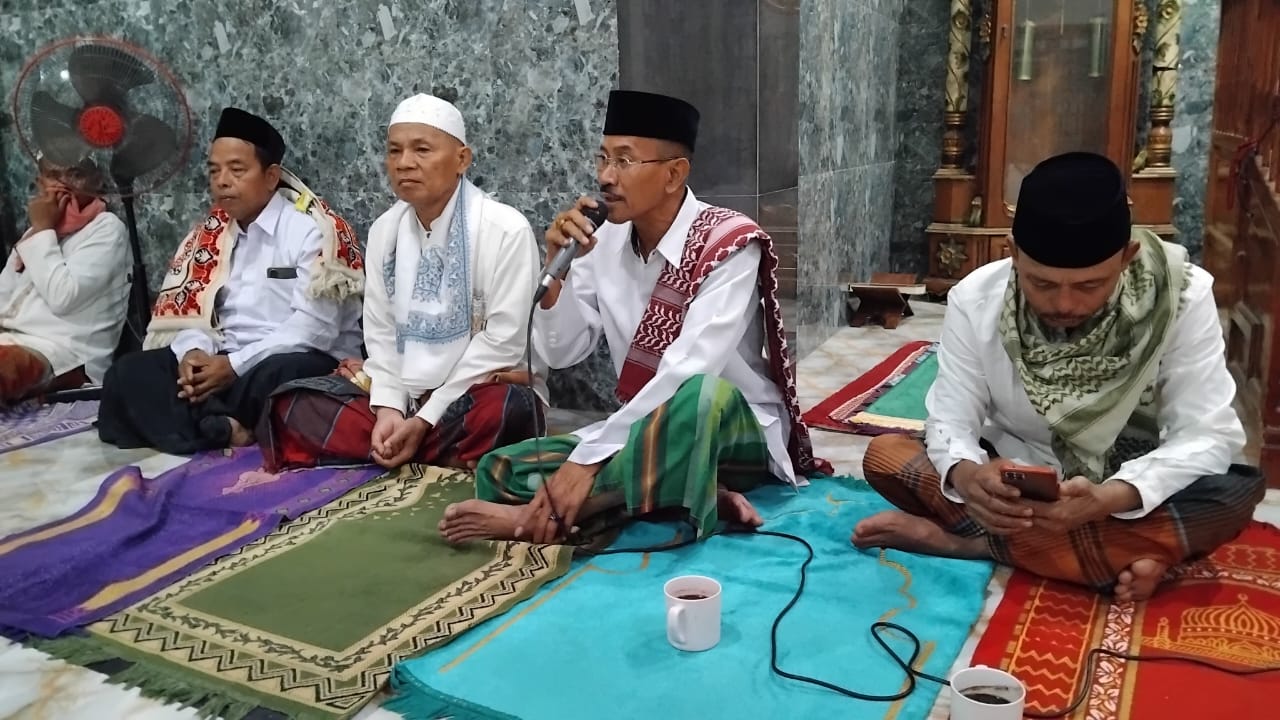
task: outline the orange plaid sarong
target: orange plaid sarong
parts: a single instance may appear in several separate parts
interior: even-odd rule
[[[1203,477],[1142,518],[1127,520],[1112,518],[1083,525],[1064,535],[1031,529],[1003,537],[988,534],[968,514],[964,505],[952,502],[941,493],[941,477],[928,458],[924,444],[910,436],[886,435],[873,439],[862,463],[868,483],[893,504],[908,513],[930,519],[948,532],[965,537],[985,536],[993,560],[1042,576],[1084,585],[1099,591],[1110,591],[1120,572],[1139,559],[1152,559],[1173,566],[1206,555],[1237,536],[1250,521],[1254,508],[1265,495],[1265,482],[1256,468],[1234,464],[1226,474]]]

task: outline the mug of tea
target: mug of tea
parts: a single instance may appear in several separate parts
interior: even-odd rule
[[[691,575],[678,577],[667,581],[664,587],[667,611],[667,637],[671,645],[680,650],[689,651],[703,651],[714,647],[720,640],[721,585],[709,577]]]
[[[951,679],[951,720],[1022,720],[1025,700],[1025,688],[1013,675],[1001,670],[979,665],[956,672]]]

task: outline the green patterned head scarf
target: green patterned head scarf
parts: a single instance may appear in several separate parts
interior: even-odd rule
[[[1179,309],[1190,271],[1185,247],[1165,242],[1148,230],[1134,229],[1134,237],[1142,246],[1125,271],[1110,303],[1087,324],[1065,339],[1044,327],[1020,292],[1016,270],[1011,272],[999,325],[1002,341],[1034,408],[1046,419],[1052,429],[1054,454],[1062,464],[1065,477],[1083,476],[1098,484],[1106,479],[1124,462],[1152,451],[1159,441],[1157,373]]]

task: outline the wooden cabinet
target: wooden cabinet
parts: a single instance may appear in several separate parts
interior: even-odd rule
[[[1040,161],[1060,153],[1083,150],[1106,155],[1123,168],[1132,168],[1128,190],[1135,222],[1167,238],[1173,237],[1172,208],[1175,174],[1169,163],[1176,68],[1178,12],[1160,14],[1155,23],[1156,38],[1148,38],[1149,19],[1143,0],[990,0],[975,17],[972,0],[952,0],[945,102],[943,154],[934,178],[935,196],[932,222],[926,231],[930,259],[927,280],[931,290],[939,293],[980,265],[1007,256],[1007,240],[1022,179]],[[1146,146],[1137,150],[1140,53],[1146,42],[1156,43],[1156,70],[1148,90],[1151,98]],[[978,108],[969,107],[970,69],[981,70],[982,80]],[[965,147],[967,137],[975,138],[975,147]]]
[[[1271,487],[1280,487],[1280,344],[1276,337],[1276,325],[1280,318],[1280,173],[1280,134],[1275,126],[1280,119],[1280,54],[1276,40],[1280,33],[1280,16],[1273,0],[1223,0],[1206,211],[1205,266],[1215,277],[1215,297],[1224,317],[1227,364],[1237,383],[1236,404],[1248,434],[1247,459],[1259,463]]]

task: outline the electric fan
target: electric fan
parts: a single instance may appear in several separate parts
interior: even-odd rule
[[[124,208],[133,262],[127,327],[132,331],[123,334],[120,351],[140,347],[150,316],[150,302],[133,201],[135,196],[152,191],[174,176],[186,163],[193,129],[189,107],[174,75],[149,54],[123,41],[104,37],[77,36],[56,42],[37,53],[23,68],[13,95],[13,116],[22,147],[33,159],[68,168],[88,158],[104,171],[107,181],[102,196],[119,198]]]

